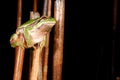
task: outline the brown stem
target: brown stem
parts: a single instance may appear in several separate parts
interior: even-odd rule
[[[15,60],[14,73],[13,80],[21,80],[22,72],[23,63],[24,59],[24,48],[18,47],[16,47],[16,55],[15,53],[16,57],[15,55]]]
[[[45,15],[47,15],[48,7],[48,1],[50,0],[44,0],[43,12],[43,15],[47,16]]]
[[[51,80],[62,80],[62,69],[63,55],[63,51],[64,37],[64,16],[65,2],[64,0],[57,0],[55,1],[54,12],[54,16],[57,22],[56,21],[54,36],[54,44],[53,59],[53,79]]]
[[[13,80],[21,80],[22,72],[23,63],[24,59],[24,48],[20,47],[16,47],[15,54],[15,60],[14,71]],[[22,9],[22,0],[18,0],[18,7],[17,11],[18,9],[17,14],[17,27],[21,25]],[[22,39],[22,36],[19,37]]]
[[[17,27],[21,25],[22,17],[22,0],[18,0],[17,13]]]
[[[47,80],[48,66],[48,62],[49,48],[49,43],[50,37],[50,33],[47,34],[47,39],[44,53],[44,57],[43,60],[44,58],[43,62],[44,60],[43,65],[43,79],[41,80]],[[51,16],[51,7],[52,3],[51,5],[51,0],[44,0],[43,14],[43,15],[50,16]]]
[[[37,12],[37,0],[33,0],[33,11],[30,12],[30,20],[36,18],[37,17],[41,17],[35,14],[37,14],[36,10]],[[31,73],[32,62],[32,58],[33,54],[32,56],[33,51],[31,49],[30,51],[30,55],[29,68],[29,75],[31,74],[30,71]],[[29,78],[30,78],[30,77],[29,76]]]
[[[32,60],[33,58],[32,62],[32,66],[30,74],[30,80],[42,80],[42,48],[38,47],[33,51],[33,56]]]
[[[118,0],[114,0],[114,6],[113,11],[114,9],[113,14],[113,30],[116,30],[117,16],[117,12],[118,6]]]
[[[47,39],[46,43],[47,43],[44,49],[45,49],[43,57],[44,56],[43,60],[44,58],[43,62],[44,60],[43,65],[43,79],[41,80],[47,80],[48,67],[48,61],[49,49],[49,32],[47,35]]]
[[[37,0],[34,0],[33,5],[33,12],[36,12],[37,10]]]
[[[117,22],[117,18],[118,6],[118,0],[114,0],[113,15],[113,42],[112,46],[113,44],[112,53],[112,75],[114,75],[114,64],[115,52],[115,38],[114,38],[116,34],[116,30]]]
[[[29,63],[29,71],[30,71],[30,74],[29,74],[30,76],[29,77],[30,80],[34,80],[33,78],[35,78],[37,76],[37,74],[35,74],[35,72],[33,71],[38,70],[39,71],[38,68],[36,68],[36,67],[39,67],[39,65],[38,65],[39,63],[42,63],[38,61],[38,64],[35,64],[34,62],[36,62],[36,60],[39,60],[39,58],[38,57],[33,57],[36,56],[37,54],[39,55],[38,53],[39,51],[38,50],[32,51],[32,49],[31,49],[31,53],[30,53],[30,63]],[[30,19],[34,19],[38,17],[40,17],[40,14],[37,12],[32,11],[30,12]],[[35,77],[34,75],[36,75]],[[33,66],[36,66],[36,67]],[[33,63],[32,62],[33,61]],[[36,55],[35,54],[36,54]],[[41,60],[40,60],[41,61]],[[41,69],[40,69],[41,70]],[[38,72],[37,72],[38,73]],[[32,75],[32,76],[31,76]],[[34,76],[34,77],[33,76]]]

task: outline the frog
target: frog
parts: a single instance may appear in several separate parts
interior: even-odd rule
[[[43,41],[44,41],[44,45],[45,45],[46,37],[47,34],[51,31],[53,27],[56,23],[56,22],[55,18],[46,16],[42,16],[40,17],[26,21],[26,22],[19,26],[17,28],[15,32],[15,33],[12,34],[10,38],[10,43],[11,47],[16,48],[14,47],[20,46],[24,48],[29,48],[33,47],[37,44]],[[21,38],[20,36],[22,36],[22,40]]]

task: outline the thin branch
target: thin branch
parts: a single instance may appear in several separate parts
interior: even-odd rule
[[[38,13],[37,10],[37,0],[34,0],[33,9],[33,11],[30,11],[30,19],[36,19],[34,18],[40,17],[39,11]],[[33,54],[33,50],[31,48],[30,52],[30,56],[29,67],[29,74],[30,72],[29,76],[31,74],[30,71],[31,73],[32,64],[33,56],[32,58]]]
[[[62,68],[63,56],[63,52],[64,38],[64,15],[65,5],[65,1],[63,0],[57,0],[55,1],[54,12],[54,17],[56,20],[57,21],[55,26],[54,35],[54,44],[53,59],[53,79],[51,80],[62,80]]]
[[[30,19],[35,19],[36,17],[40,17],[39,13],[37,11],[37,0],[33,0],[33,11],[30,11]],[[29,68],[29,73],[31,72],[32,62],[32,55],[33,57],[32,53],[33,53],[31,49],[30,51],[30,55]],[[30,75],[31,74],[29,74],[29,75]]]
[[[45,51],[43,55],[44,56],[43,60],[44,58],[43,62],[44,60],[43,65],[43,80],[47,80],[48,68],[48,62],[49,48],[49,43],[50,37],[50,33],[48,33],[47,36],[46,44],[45,49]],[[51,0],[44,0],[43,14],[43,15],[50,16],[51,16],[51,4],[52,6]]]
[[[112,53],[112,74],[114,77],[114,62],[115,58],[114,60],[115,56],[115,42],[116,30],[117,22],[117,18],[118,6],[118,0],[114,0],[113,15],[113,42],[112,46],[113,44]]]
[[[30,55],[30,68],[29,66],[30,70],[30,74],[29,79],[32,80],[42,80],[42,50],[38,45],[37,49],[34,50]],[[40,15],[37,11],[37,0],[34,0],[33,8],[33,12],[32,10],[30,14],[30,19],[34,19],[38,17],[40,17]]]
[[[118,6],[118,0],[114,0],[114,6],[113,11],[114,9],[113,14],[113,29],[115,32],[116,28],[117,18],[117,14],[118,10],[117,12]]]
[[[21,80],[22,72],[23,63],[24,59],[24,48],[20,47],[16,47],[15,54],[15,60],[14,71],[13,80]],[[18,0],[18,5],[17,18],[17,27],[21,25],[22,9],[22,0]],[[20,36],[21,39],[24,37]]]
[[[33,51],[33,56],[32,65],[30,77],[30,80],[42,80],[42,66],[41,68],[42,64],[42,48],[38,47]]]
[[[29,71],[30,71],[30,74],[29,74],[30,75],[29,78],[30,80],[34,80],[37,79],[37,76],[38,76],[38,71],[41,71],[43,69],[39,70],[39,67],[42,66],[40,63],[42,62],[41,59],[39,60],[39,56],[42,56],[38,54],[41,53],[40,51],[36,49],[36,50],[33,51],[33,50],[31,50],[32,52],[30,53],[30,64],[29,64]],[[40,17],[40,14],[37,12],[32,11],[30,12],[30,19],[35,19],[35,18]],[[37,56],[38,56],[38,57]],[[39,64],[40,64],[40,65]]]
[[[36,12],[37,10],[37,0],[32,0],[34,1],[33,4],[33,12]]]
[[[43,12],[43,15],[47,16],[45,15],[47,15],[48,5],[48,1],[50,0],[44,0]]]

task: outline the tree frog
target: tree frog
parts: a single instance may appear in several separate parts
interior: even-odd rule
[[[16,32],[11,35],[10,40],[11,47],[15,48],[16,46],[20,46],[25,48],[29,48],[34,46],[36,44],[44,40],[45,39],[45,35],[50,32],[53,26],[55,25],[56,21],[54,18],[45,16],[41,16],[43,17],[35,18],[36,19],[29,20],[21,25],[22,26],[17,27]],[[21,35],[23,36],[23,40],[20,39],[20,35]]]

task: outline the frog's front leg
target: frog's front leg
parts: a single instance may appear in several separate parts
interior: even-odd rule
[[[47,38],[46,40],[47,36],[48,35],[44,35],[43,40],[42,42],[41,40],[40,47],[42,48],[46,46],[46,44]]]
[[[25,29],[24,27],[24,35],[26,43],[26,46],[27,48],[32,46],[33,45],[31,40],[29,31],[32,29],[30,27],[26,27]]]

